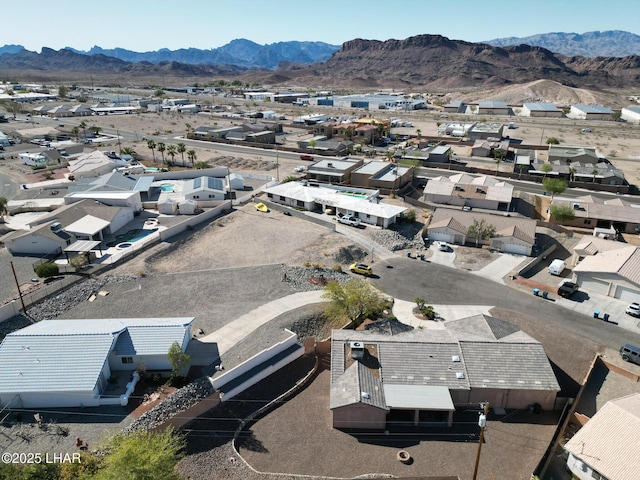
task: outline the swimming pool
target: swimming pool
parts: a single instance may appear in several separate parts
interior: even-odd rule
[[[163,192],[173,192],[175,187],[175,185],[173,184],[162,184],[161,183],[160,188]]]
[[[122,234],[115,237],[114,241],[107,243],[107,247],[114,247],[120,244],[125,243],[133,243],[142,239],[158,230],[158,228],[151,229],[134,229]]]
[[[351,196],[357,198],[366,198],[367,196],[367,195],[363,193],[344,191],[340,192],[341,195]]]

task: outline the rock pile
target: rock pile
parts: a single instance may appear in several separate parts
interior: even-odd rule
[[[108,284],[128,282],[135,279],[135,276],[126,275],[124,276],[106,276],[99,279],[89,279],[64,290],[58,294],[42,301],[28,309],[28,313],[31,318],[37,321],[48,319],[55,318],[79,304],[87,300],[92,294],[96,294]]]
[[[141,429],[146,430],[153,428],[179,413],[184,411],[215,392],[208,377],[202,377],[184,387],[177,390],[152,409],[142,415],[124,430],[125,434],[133,431]]]
[[[388,230],[378,230],[371,236],[375,242],[391,251],[395,251],[408,249],[427,250],[422,236],[422,232],[420,230],[411,237],[404,236],[396,231]]]
[[[283,266],[283,271],[282,280],[288,282],[296,291],[308,291],[323,289],[322,283],[333,280],[342,284],[352,278],[346,273],[326,268],[300,267],[294,266]],[[311,278],[321,278],[325,278],[323,282],[312,281]]]

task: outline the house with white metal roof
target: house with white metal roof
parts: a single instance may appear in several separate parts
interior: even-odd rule
[[[0,405],[4,408],[33,408],[86,407],[108,405],[126,405],[139,377],[135,370],[171,370],[167,354],[172,344],[176,341],[185,352],[192,337],[190,327],[195,318],[182,318],[79,319],[75,320],[44,320],[7,335],[0,345]],[[106,395],[110,379],[118,375],[131,376],[131,381],[122,392]]]
[[[582,480],[602,479],[613,480],[629,480],[636,479],[640,470],[640,447],[638,442],[634,441],[640,428],[640,394],[637,393],[609,401],[563,446],[568,453],[567,466],[575,478]]]
[[[613,111],[601,105],[593,105],[578,104],[570,106],[570,111],[567,115],[568,118],[591,120],[611,120],[612,118]]]
[[[359,218],[361,222],[386,228],[395,222],[400,215],[404,212],[407,208],[380,202],[378,191],[358,188],[319,184],[312,184],[308,182],[288,182],[264,188],[264,191],[270,201],[296,208],[302,208],[308,211],[324,211],[329,208],[333,209],[335,213],[353,216]]]
[[[334,428],[348,428],[384,430],[390,413],[406,422],[417,424],[423,422],[452,427],[456,409],[488,400],[492,406],[507,409],[523,409],[536,402],[546,410],[554,410],[557,393],[560,389],[552,368],[541,344],[514,325],[486,315],[477,315],[445,323],[442,329],[419,330],[396,321],[375,322],[366,326],[364,330],[333,330],[331,342],[331,368],[330,405]]]

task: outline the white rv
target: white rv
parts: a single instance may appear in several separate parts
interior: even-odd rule
[[[22,164],[32,166],[36,166],[45,167],[47,164],[47,158],[41,154],[35,153],[20,153],[19,158]]]

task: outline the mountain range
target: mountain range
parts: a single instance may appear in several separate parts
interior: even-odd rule
[[[600,56],[613,57],[621,57],[635,55],[640,55],[640,36],[624,31],[594,31],[581,34],[575,33],[561,33],[561,32],[541,34],[525,37],[512,37],[500,38],[483,42],[497,47],[514,46],[522,44],[541,47],[566,56],[573,56],[596,57]]]
[[[225,64],[248,68],[255,68],[276,69],[281,62],[293,62],[303,64],[325,61],[341,47],[321,42],[300,42],[296,41],[280,42],[267,45],[261,45],[245,39],[236,39],[221,47],[210,49],[202,49],[192,48],[173,50],[164,48],[156,51],[140,52],[119,48],[111,49],[104,49],[96,45],[88,51],[77,50],[70,47],[63,49],[79,54],[91,56],[96,55],[101,55],[133,63],[146,62],[153,64],[157,64],[165,62],[175,62],[187,64],[193,64],[216,65]],[[0,48],[0,56],[4,53],[18,53],[25,48],[19,45],[7,45]]]
[[[154,85],[167,79],[180,84],[232,77],[250,83],[312,87],[383,88],[447,90],[465,88],[492,88],[546,79],[571,87],[601,89],[636,87],[640,79],[640,56],[604,57],[565,56],[541,47],[523,44],[503,47],[454,40],[438,35],[418,35],[407,39],[382,41],[357,39],[346,42],[326,60],[314,60],[309,52],[314,51],[307,42],[286,42],[272,45],[272,58],[278,58],[278,68],[257,67],[256,58],[269,54],[258,45],[242,39],[232,42],[215,55],[229,62],[215,64],[160,61],[160,57],[155,57],[156,64],[147,60],[134,62],[106,55],[95,47],[92,54],[76,52],[70,49],[54,50],[44,47],[40,54],[10,46],[15,53],[0,53],[0,75],[44,81],[66,80],[92,76],[114,84],[148,83]],[[185,49],[182,53],[198,58],[197,49]],[[295,54],[282,54],[289,43]],[[307,59],[303,62],[281,59],[290,57]]]

